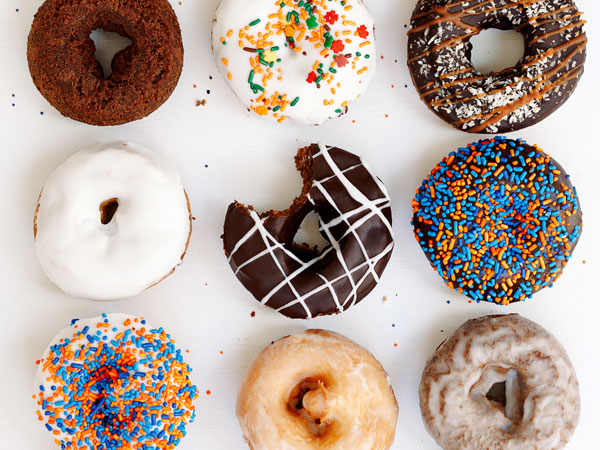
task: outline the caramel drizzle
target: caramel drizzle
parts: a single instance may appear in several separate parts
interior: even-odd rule
[[[501,121],[504,117],[529,103],[537,98],[540,98],[552,91],[559,88],[573,79],[578,77],[583,68],[581,63],[563,74],[552,83],[550,79],[570,63],[574,56],[584,51],[588,39],[584,36],[579,37],[584,41],[576,47],[574,51],[569,54],[568,57],[560,61],[550,72],[541,75],[541,79],[533,89],[518,100],[510,104],[498,107],[486,114],[480,114],[454,122],[454,124],[459,126],[474,119],[490,118],[473,127],[469,130],[476,133],[484,130],[489,126]]]
[[[551,57],[576,44],[580,44],[549,71],[541,74],[534,88],[518,100],[510,104],[497,107],[488,113],[483,113],[456,121],[453,125],[458,126],[473,120],[488,118],[469,130],[473,132],[479,132],[500,121],[509,114],[565,84],[578,77],[583,69],[581,62],[551,83],[551,78],[568,65],[575,56],[585,51],[587,37],[583,34],[564,42],[559,46],[547,50],[537,55],[521,67],[525,68],[535,64],[540,60]],[[435,45],[426,51],[408,60],[408,65],[443,48],[452,48],[480,32],[479,28],[465,23],[463,19],[497,11],[520,5],[534,5],[548,0],[524,0],[499,7],[482,10],[487,5],[492,4],[494,0],[488,0],[463,9],[464,1],[457,1],[436,7],[413,16],[413,21],[433,13],[439,16],[409,31],[409,35],[423,30],[440,23],[451,23],[464,30],[465,34],[452,37]],[[549,17],[576,8],[572,3],[559,8],[530,18],[515,30],[521,30],[528,25],[539,26],[546,23],[561,21],[568,21],[581,16],[581,12],[575,11],[562,17],[548,19],[538,22],[539,19]],[[516,85],[520,81],[537,81],[519,77],[508,85],[493,91],[483,93],[464,99],[449,101],[455,94],[430,102],[432,108],[460,103],[494,94]],[[537,42],[567,30],[582,26],[586,21],[579,21],[563,26],[532,39],[529,43]],[[441,88],[447,88],[455,85],[486,78],[491,75],[460,78],[449,83],[444,83]],[[433,86],[436,82],[428,82],[423,88],[428,90],[420,94],[422,99],[440,90]],[[473,70],[468,67],[439,76],[441,79]],[[451,13],[450,8],[461,6],[461,10]]]

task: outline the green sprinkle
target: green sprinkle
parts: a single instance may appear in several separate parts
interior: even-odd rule
[[[224,39],[222,42],[223,45],[226,45],[226,41]]]
[[[361,56],[361,53],[360,52],[356,52],[356,56],[359,57]]]
[[[298,97],[296,97],[291,103],[290,105],[293,107],[294,106],[299,102],[300,98]]]
[[[326,48],[330,48],[334,40],[332,36],[328,36],[324,43],[324,47]]]
[[[311,29],[318,27],[318,20],[316,16],[313,15],[309,17],[306,22],[308,28]]]
[[[322,76],[321,75],[317,77],[315,82],[317,85],[320,84],[321,80],[322,80]]]
[[[275,47],[271,47],[271,51],[276,51],[280,50],[280,47],[278,46],[273,46]]]
[[[260,23],[261,21],[261,19],[257,19],[255,20],[251,22],[250,22],[249,26],[254,26]]]
[[[334,73],[334,74],[337,73],[337,70],[332,67],[330,67],[329,70],[329,72]]]
[[[251,69],[248,79],[248,83],[252,84],[254,75],[254,71],[252,70]]]
[[[280,106],[279,105],[275,106],[272,110],[273,112],[277,112],[280,108]]]
[[[342,112],[342,110],[338,108],[338,109],[335,110],[336,113],[341,114]]]
[[[370,59],[370,55],[368,54],[367,54],[363,57],[366,59]]]
[[[264,88],[261,85],[255,84],[254,83],[253,87],[262,92],[263,90],[264,92]]]

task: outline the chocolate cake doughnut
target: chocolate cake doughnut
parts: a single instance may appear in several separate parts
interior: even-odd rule
[[[385,186],[356,155],[335,147],[314,144],[299,150],[295,163],[304,181],[302,193],[287,210],[258,214],[254,209],[235,202],[229,206],[225,220],[223,240],[225,253],[231,267],[238,278],[257,300],[290,318],[309,318],[341,312],[361,301],[377,284],[389,260],[394,245],[390,201]],[[308,246],[294,243],[293,239],[306,215],[313,210],[319,215],[319,231],[330,244],[320,252]]]
[[[574,432],[580,416],[580,403],[579,386],[574,368],[565,350],[555,337],[539,325],[516,314],[511,315],[487,316],[467,321],[439,346],[425,367],[419,389],[420,405],[423,421],[427,430],[444,450],[558,450],[564,447]]]
[[[408,42],[408,64],[414,84],[422,99],[436,115],[459,130],[475,133],[503,133],[518,130],[535,124],[551,114],[570,97],[584,71],[587,38],[583,30],[584,21],[574,2],[570,0],[419,0],[412,16]],[[481,74],[472,66],[470,38],[489,28],[520,31],[525,40],[525,54],[517,65],[495,73]]]
[[[118,125],[143,118],[155,110],[167,100],[177,85],[183,65],[183,46],[177,18],[168,0],[80,0],[76,2],[63,0],[46,0],[36,13],[29,36],[27,53],[31,76],[40,93],[62,114],[73,119],[93,125]],[[132,40],[132,45],[114,55],[112,63],[112,74],[106,79],[100,64],[95,58],[95,45],[89,34],[96,29],[117,33]]]
[[[415,236],[433,267],[448,286],[478,302],[483,301],[505,304],[527,299],[543,288],[552,285],[561,274],[579,240],[582,229],[582,214],[576,191],[563,168],[542,150],[523,141],[497,137],[471,144],[452,153],[436,166],[418,189],[413,205],[413,223]]]

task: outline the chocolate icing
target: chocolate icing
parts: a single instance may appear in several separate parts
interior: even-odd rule
[[[291,318],[308,318],[342,312],[363,299],[376,285],[389,260],[393,247],[392,221],[390,201],[384,186],[358,156],[338,148],[314,144],[300,150],[296,157],[296,165],[304,180],[303,192],[286,211],[270,211],[260,215],[251,208],[235,202],[229,206],[225,220],[223,240],[225,253],[236,276],[258,301]],[[319,215],[319,231],[331,243],[320,252],[306,244],[295,244],[293,239],[306,215],[313,210]]]
[[[522,129],[537,123],[558,109],[572,94],[584,70],[587,38],[583,30],[584,19],[572,0],[479,0],[461,1],[439,0],[420,0],[413,12],[408,42],[408,64],[414,84],[422,99],[434,113],[457,129],[474,133],[503,133]],[[487,28],[518,30],[524,37],[526,43],[524,56],[516,66],[486,75],[479,73],[471,63],[471,38]]]

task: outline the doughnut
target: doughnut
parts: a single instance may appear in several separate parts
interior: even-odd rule
[[[398,415],[398,406],[387,374],[375,357],[364,348],[337,333],[323,330],[308,330],[301,333],[283,338],[266,347],[256,356],[243,379],[237,399],[237,415],[243,435],[251,450],[293,449],[298,450],[388,450],[393,443]]]
[[[181,350],[177,349],[170,335],[161,328],[153,328],[142,318],[121,314],[103,315],[92,319],[75,319],[54,338],[39,361],[34,395],[37,417],[51,434],[56,444],[63,449],[78,450],[94,449],[115,450],[149,450],[153,449],[172,450],[186,434],[186,426],[195,420],[195,409],[193,402],[198,393],[190,378],[191,368],[183,361]]]
[[[183,64],[183,47],[179,25],[176,15],[167,0],[77,0],[46,0],[36,13],[28,39],[27,54],[31,76],[36,87],[49,103],[65,116],[93,125],[118,125],[140,119],[150,114],[168,99],[178,83]],[[132,44],[115,55],[111,64],[113,72],[108,78],[104,77],[102,66],[95,58],[95,45],[89,34],[96,29],[117,33],[132,40]]]
[[[191,233],[191,216],[189,202],[177,170],[159,154],[127,142],[119,141],[108,144],[101,144],[79,151],[58,167],[48,178],[39,198],[34,220],[35,247],[41,267],[50,280],[70,296],[97,300],[115,300],[133,296],[163,280],[181,263],[187,250]]]
[[[296,157],[296,166],[303,178],[303,191],[286,211],[270,211],[260,214],[251,207],[235,202],[229,206],[224,223],[224,250],[233,271],[242,284],[261,303],[288,317],[303,319],[342,312],[359,302],[376,286],[390,258],[394,245],[390,199],[384,186],[358,156],[338,148],[317,144],[300,149]],[[307,244],[297,244],[293,240],[303,220],[313,210],[319,217],[319,232],[329,243],[321,252]]]
[[[524,140],[497,137],[478,141],[452,153],[441,161],[423,181],[413,201],[413,224],[415,236],[432,266],[450,288],[457,290],[476,302],[485,301],[503,305],[527,299],[544,287],[551,286],[561,275],[576,246],[582,231],[582,214],[577,193],[564,169],[553,159],[536,146],[528,145]]]
[[[413,82],[423,102],[440,118],[457,129],[473,133],[505,133],[522,129],[538,123],[559,108],[573,93],[584,70],[587,38],[583,30],[584,21],[573,0],[419,0],[412,16],[408,39],[408,64]],[[475,69],[471,61],[472,37],[489,28],[504,30],[515,30],[523,35],[525,42],[524,56],[516,65],[494,73],[482,74]]]
[[[250,3],[245,0],[222,0],[213,23],[212,38],[213,51],[218,67],[226,82],[249,110],[261,116],[266,116],[276,121],[315,125],[346,113],[350,102],[357,100],[366,90],[376,68],[376,53],[373,17],[361,0],[314,0],[308,1],[286,0],[255,0]]]
[[[578,383],[574,368],[565,350],[552,334],[534,322],[515,314],[483,317],[467,321],[439,346],[425,367],[419,389],[420,405],[423,421],[427,430],[444,450],[556,450],[564,447],[572,435],[578,422],[580,411],[580,400]]]

